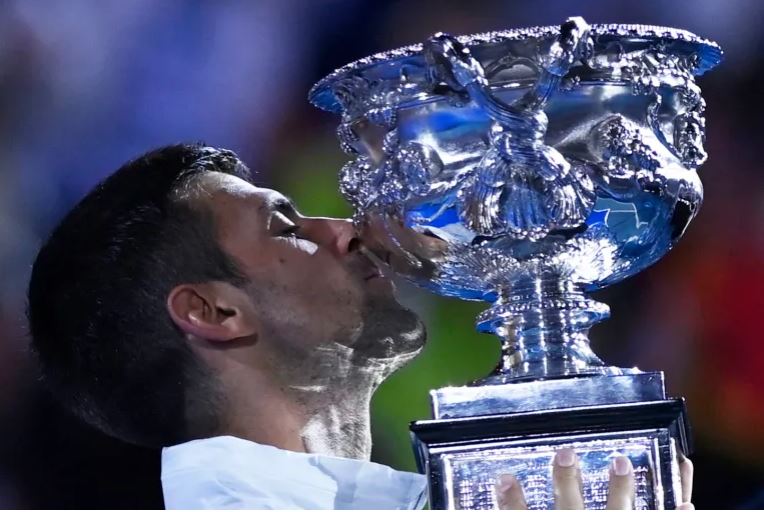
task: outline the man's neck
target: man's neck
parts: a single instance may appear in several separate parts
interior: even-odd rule
[[[372,372],[359,370],[348,376],[342,386],[329,385],[306,388],[301,386],[294,388],[298,400],[304,409],[306,420],[301,435],[306,451],[312,453],[318,453],[343,457],[369,460],[371,451],[370,408],[371,398],[381,379]]]
[[[373,394],[384,379],[411,359],[416,354],[408,354],[382,359],[368,357],[340,344],[331,344],[313,352],[308,365],[309,371],[300,373],[290,386],[296,399],[301,405],[306,415],[306,422],[301,435],[307,452],[369,460],[371,453],[370,405]]]
[[[310,359],[281,371],[280,378],[257,379],[243,369],[238,376],[232,375],[229,379],[229,417],[224,433],[289,450],[368,460],[371,454],[370,401],[375,390],[386,377],[414,357],[414,353],[386,359],[371,359],[358,356],[352,349],[339,345],[328,345],[314,353]]]

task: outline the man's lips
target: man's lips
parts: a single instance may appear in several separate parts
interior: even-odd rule
[[[353,273],[359,278],[364,281],[368,281],[375,278],[385,277],[385,274],[380,266],[374,261],[366,256],[361,254],[354,255],[349,265]]]
[[[376,269],[371,270],[364,278],[365,281],[380,277],[384,277],[384,275],[382,271],[378,269],[374,268]]]
[[[363,268],[361,272],[364,282],[375,278],[385,277],[385,274],[382,269],[382,264],[377,255],[368,250],[365,246],[361,246],[359,253],[359,260],[361,263]]]
[[[366,264],[362,274],[364,281],[380,277],[384,277],[385,275],[380,265],[372,259],[364,256],[365,264]]]

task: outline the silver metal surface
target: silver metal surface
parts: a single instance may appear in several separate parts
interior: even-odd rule
[[[621,374],[621,369],[605,366],[589,348],[588,328],[609,315],[609,308],[586,294],[641,271],[664,255],[676,243],[702,202],[702,187],[695,169],[704,161],[704,103],[693,77],[717,65],[722,55],[718,45],[681,30],[631,25],[587,25],[581,18],[572,18],[560,27],[525,29],[457,38],[439,33],[420,45],[363,59],[333,73],[313,87],[310,98],[317,106],[341,113],[340,144],[354,159],[340,171],[340,189],[355,208],[355,219],[366,245],[401,275],[440,294],[493,303],[478,319],[478,329],[500,336],[503,356],[495,373],[499,382],[570,375]]]
[[[583,482],[583,495],[586,509],[605,509],[611,465],[613,457],[620,455],[629,457],[635,469],[636,490],[634,509],[664,509],[664,487],[672,487],[676,492],[681,484],[676,471],[667,473],[674,477],[669,481],[663,481],[661,471],[657,470],[657,461],[665,457],[661,452],[664,446],[673,447],[674,443],[666,431],[656,430],[614,433],[607,435],[562,437],[541,442],[533,441],[489,443],[456,449],[446,448],[432,452],[431,464],[439,466],[438,470],[443,477],[443,485],[439,488],[447,509],[497,509],[495,489],[499,474],[515,474],[523,488],[529,509],[554,509],[551,472],[555,450],[566,447],[575,449],[579,459]]]
[[[443,419],[544,410],[623,403],[652,401],[666,398],[663,374],[659,372],[646,372],[632,375],[580,377],[542,381],[516,382],[505,384],[450,387],[430,391],[433,419]]]

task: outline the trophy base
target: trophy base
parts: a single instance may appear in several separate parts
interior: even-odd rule
[[[571,376],[571,377],[503,383],[499,381],[486,386],[482,381],[469,386],[439,388],[430,392],[433,419],[447,419],[461,417],[482,416],[501,413],[509,413],[634,402],[645,402],[666,399],[663,372],[645,372],[618,369],[625,374]],[[498,380],[494,375],[488,379]]]
[[[689,454],[689,435],[684,400],[675,398],[645,402],[612,404],[460,418],[419,421],[412,423],[411,430],[418,467],[429,479],[430,507],[434,509],[496,509],[497,505],[494,487],[500,474],[515,474],[523,487],[529,509],[554,509],[554,501],[551,474],[551,462],[556,450],[569,446],[577,451],[582,475],[585,508],[604,509],[607,501],[610,461],[615,455],[629,456],[634,467],[636,484],[635,509],[673,509],[678,503],[681,491],[678,463],[678,450]]]

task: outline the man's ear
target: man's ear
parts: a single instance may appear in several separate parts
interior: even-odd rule
[[[184,332],[213,342],[224,342],[251,336],[257,333],[257,320],[252,302],[244,291],[228,283],[220,281],[206,283],[177,285],[168,295],[166,305],[170,316],[175,324]]]

